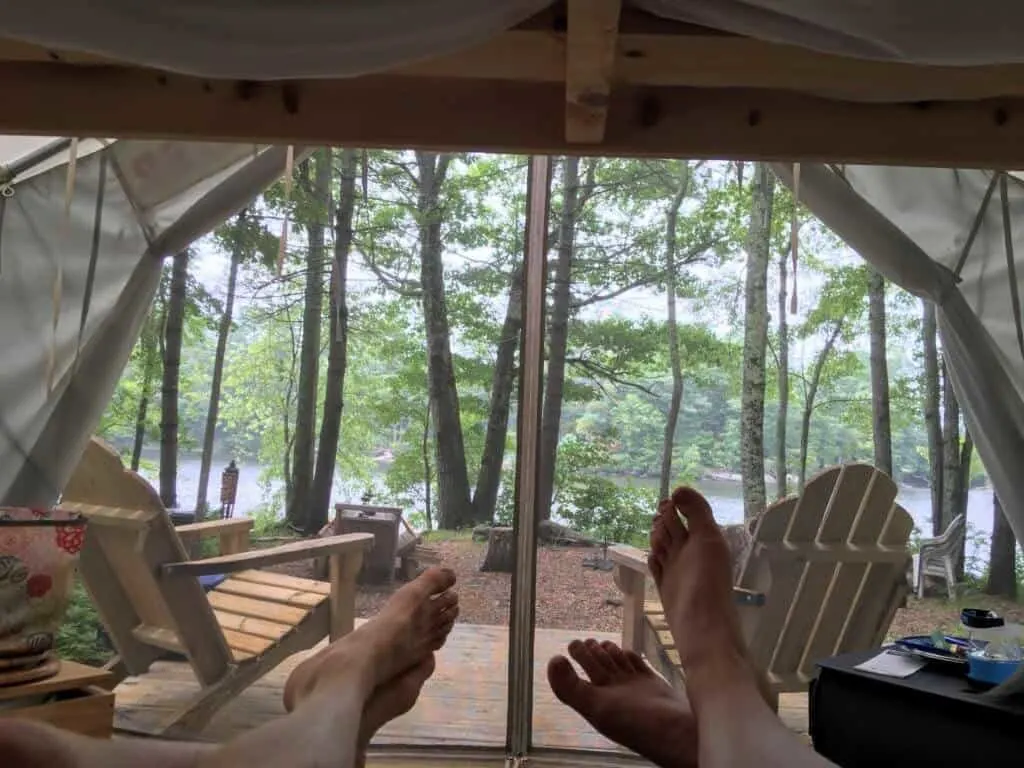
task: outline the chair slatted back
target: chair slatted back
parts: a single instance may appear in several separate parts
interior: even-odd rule
[[[758,612],[747,639],[755,661],[768,675],[778,690],[802,690],[813,675],[815,662],[835,654],[878,646],[907,588],[905,575],[910,556],[907,544],[913,525],[910,515],[895,503],[897,487],[888,476],[867,464],[848,464],[826,470],[811,480],[800,497],[785,499],[768,508],[756,526],[751,554],[739,577],[738,586],[764,593],[768,601]]]
[[[153,510],[133,510],[71,502],[61,507],[81,512],[89,521],[79,568],[84,582],[129,672],[140,675],[163,650],[177,651],[187,656],[202,685],[209,685],[221,678],[232,662],[231,654],[202,587],[194,577],[162,577],[161,566],[167,563],[186,561],[188,556],[165,512]]]

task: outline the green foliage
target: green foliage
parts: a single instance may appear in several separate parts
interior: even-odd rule
[[[647,525],[662,457],[664,428],[672,385],[665,318],[666,213],[684,184],[686,194],[679,208],[676,286],[684,391],[673,446],[673,480],[691,482],[711,472],[736,473],[739,465],[744,240],[749,216],[750,183],[739,184],[734,163],[584,158],[572,280],[567,369],[556,480],[556,515],[600,537],[627,542]],[[371,488],[378,502],[400,504],[417,526],[427,527],[427,489],[436,511],[437,469],[427,390],[427,364],[420,278],[417,156],[410,151],[360,152],[348,298],[350,329],[340,441],[336,458],[339,496],[355,499]],[[217,442],[221,451],[260,466],[264,508],[257,521],[258,535],[278,535],[276,515],[284,505],[292,443],[308,230],[329,223],[329,213],[311,194],[309,168],[297,166],[288,198],[280,182],[196,248],[206,258],[242,253],[238,309],[227,352]],[[448,320],[470,483],[482,459],[495,354],[514,281],[522,265],[526,162],[525,157],[453,154],[439,198]],[[872,458],[871,393],[868,380],[866,269],[835,237],[797,205],[799,246],[797,273],[788,277],[800,307],[786,316],[790,326],[789,461],[795,468],[801,417],[814,364],[827,338],[838,330],[834,347],[822,367],[808,444],[808,470],[840,461]],[[920,411],[919,305],[909,294],[892,288],[887,293],[894,471],[901,481],[928,482],[926,443]],[[219,305],[217,289],[198,283],[192,270],[181,373],[181,444],[186,451],[195,447],[205,420]],[[140,397],[150,393],[145,439],[158,438],[163,297],[159,297],[100,426],[100,433],[126,448],[133,440]],[[773,263],[790,256],[794,200],[781,185],[776,191],[772,236]],[[517,400],[514,394],[496,521],[511,523]],[[779,383],[770,354],[767,363],[766,452],[773,456]],[[281,273],[276,272],[283,216],[291,222]],[[557,237],[562,204],[557,193],[552,201],[550,231]],[[769,271],[769,308],[776,313],[777,269]],[[971,474],[978,481],[984,472],[978,463]],[[770,347],[778,349],[774,321]]]
[[[571,527],[609,542],[630,543],[649,530],[656,507],[656,494],[651,490],[630,485],[622,486],[596,473],[610,462],[609,444],[600,438],[588,439],[570,435],[561,442],[556,473],[555,514],[565,519]]]
[[[251,536],[255,538],[280,536],[293,534],[292,530],[288,527],[287,522],[278,515],[274,506],[265,505],[249,512],[248,516],[253,522]]]
[[[61,658],[93,666],[103,666],[114,654],[101,638],[102,623],[90,598],[81,583],[76,579],[70,597],[67,611],[56,638],[56,651]]]

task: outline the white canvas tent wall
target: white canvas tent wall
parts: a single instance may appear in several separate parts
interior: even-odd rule
[[[103,413],[137,337],[157,287],[163,258],[184,248],[246,204],[284,171],[286,150],[255,145],[138,141],[72,140],[34,137],[0,137],[0,162],[4,170],[0,214],[0,503],[43,506],[55,501]]]
[[[953,383],[969,429],[1019,542],[1024,540],[1024,473],[1019,465],[1024,458],[1024,331],[1020,300],[1021,280],[1024,275],[1024,184],[1012,173],[972,170],[813,165],[800,167],[799,195],[802,202],[890,280],[937,305],[941,341]],[[792,189],[794,182],[793,165],[776,165],[776,172]]]
[[[1,124],[43,125],[73,118],[132,130],[229,137],[243,129],[266,135],[332,135],[335,141],[366,139],[366,144],[458,144],[493,147],[557,146],[541,111],[551,106],[549,83],[564,86],[565,131],[596,124],[581,152],[705,151],[812,154],[841,145],[846,153],[888,156],[886,128],[900,129],[899,151],[915,158],[917,144],[948,157],[1024,156],[1024,136],[1017,137],[1024,76],[1024,5],[1011,0],[946,3],[940,13],[926,0],[849,2],[828,0],[610,0],[552,5],[548,0],[354,0],[348,3],[253,0],[224,9],[200,1],[126,8],[123,0],[98,0],[85,7],[72,0],[39,0],[31,5],[9,4],[0,13],[0,52],[6,88],[31,87],[32,98],[11,98],[20,107],[0,115]],[[1013,176],[1003,189],[988,172],[849,166],[842,171],[805,164],[801,196],[814,211],[891,279],[940,305],[942,339],[968,422],[1019,540],[1024,534],[1024,475],[1012,466],[1024,452],[1024,346],[1019,337],[1019,308],[1009,287],[1019,281],[1021,186]],[[49,257],[9,262],[0,290],[32,306],[0,309],[26,332],[8,377],[21,405],[0,407],[29,450],[42,457],[53,445],[58,402],[73,402],[71,364],[90,250],[90,212],[100,165],[92,154],[83,161],[68,230],[57,227],[61,171],[28,182],[7,216],[21,215],[20,199],[51,206],[43,230],[26,225],[3,239],[20,238]],[[175,215],[149,203],[137,183],[130,193],[110,174],[103,242],[117,246],[96,268],[97,294],[82,335],[83,351],[99,344],[104,318],[124,315],[133,329],[153,283],[152,263],[140,257],[142,231],[167,242]],[[53,280],[59,252],[67,282],[58,330],[57,398],[25,390],[44,364],[49,311],[38,287]],[[289,90],[235,85],[229,97],[222,82],[155,79],[139,66],[213,78],[342,78],[328,88],[293,79]],[[660,98],[657,114],[614,120],[628,104],[601,95]],[[34,485],[7,461],[0,469],[0,491]],[[343,79],[385,70],[392,76],[346,91],[334,88]],[[343,93],[353,100],[343,119],[321,119]],[[197,226],[175,225],[180,234],[195,235],[214,222],[195,206]],[[787,101],[791,90],[837,101]],[[682,66],[689,49],[706,53],[696,68]],[[664,27],[654,17],[700,25],[703,29]],[[947,99],[912,111],[904,111],[914,99]],[[145,95],[153,109],[119,107]],[[118,142],[111,157],[130,152],[137,142]],[[628,13],[646,13],[616,37]],[[503,85],[517,79],[531,88],[505,91]],[[900,109],[877,108],[871,102],[899,102]],[[967,239],[973,240],[965,262],[957,269]],[[736,101],[705,95],[716,88]],[[83,95],[83,109],[64,106]],[[84,354],[78,370],[86,370],[92,356]],[[146,221],[129,225],[131,210]],[[458,113],[482,103],[473,116]],[[163,101],[173,111],[156,115]]]
[[[193,0],[159,5],[110,0],[37,0],[0,9],[0,91],[15,108],[0,111],[0,132],[188,139],[496,151],[544,154],[626,155],[976,167],[1024,167],[1024,6],[1017,0],[935,3],[924,0],[567,0],[348,0],[247,0],[226,6]],[[958,287],[950,287],[948,238],[958,237],[939,212],[931,222],[912,171],[847,168],[848,184],[825,168],[806,167],[802,198],[866,257],[903,285],[940,300],[943,337],[964,409],[1019,539],[1024,529],[1022,496],[1009,466],[1021,453],[1021,377],[1002,340],[1017,311],[998,303],[987,277],[977,276],[980,294],[971,295],[968,266]],[[531,654],[512,651],[509,677],[520,687],[510,699],[509,754],[529,754]],[[510,633],[521,651],[532,637],[531,566],[527,561],[514,580]],[[534,286],[531,344],[524,345],[524,368],[540,365],[539,314],[543,304],[539,279]],[[520,478],[536,474],[536,457],[525,451],[519,457]],[[974,216],[969,194],[952,203],[961,222]],[[29,409],[51,426],[72,414]],[[529,526],[517,529],[517,540],[530,552],[535,544]],[[539,407],[520,410],[520,425],[539,423]],[[56,443],[39,437],[30,444],[38,454]]]
[[[552,5],[548,0],[356,0],[352,2],[252,0],[225,9],[197,1],[126,9],[123,0],[97,0],[86,7],[72,0],[39,0],[29,5],[11,3],[0,12],[0,60],[17,109],[0,114],[0,125],[43,125],[73,119],[132,131],[232,137],[241,130],[365,143],[562,149],[582,127],[584,153],[704,152],[820,155],[841,145],[847,155],[889,156],[897,142],[903,157],[1024,157],[1024,135],[1018,135],[1024,82],[1024,5],[1012,0],[946,3],[939,13],[927,0],[848,2],[840,0],[609,0]],[[990,173],[859,166],[805,166],[801,196],[818,215],[894,281],[939,304],[943,342],[969,425],[1019,540],[1024,534],[1024,475],[1013,466],[1024,453],[1024,343],[1020,339],[1020,309],[1010,286],[1020,282],[1022,187],[1013,176],[1003,188]],[[23,325],[26,336],[9,377],[19,394],[42,366],[48,322],[38,286],[53,281],[56,252],[66,263],[65,302],[58,327],[58,397],[17,394],[27,404],[4,414],[40,458],[53,446],[58,402],[73,402],[71,363],[90,249],[89,184],[95,186],[100,164],[94,155],[83,162],[65,248],[54,245],[59,217],[51,210],[46,229],[10,234],[51,255],[40,261],[24,257],[24,279],[37,288],[18,292],[11,277],[0,290],[33,305],[0,311]],[[157,216],[138,187],[129,192],[110,175],[108,205],[119,212],[104,218],[104,241],[122,249],[122,278],[97,268],[97,299],[81,337],[86,352],[100,343],[103,320],[122,312],[133,328],[154,278],[138,237],[169,238],[171,219],[128,225],[131,209],[144,218]],[[292,79],[287,88],[157,77],[140,66],[212,78],[338,78],[327,85]],[[13,200],[35,198],[40,211],[60,190],[59,174],[41,176]],[[564,133],[556,142],[543,110],[552,106],[550,84],[564,87]],[[0,489],[27,483],[25,474],[0,466]],[[182,234],[195,235],[213,222],[196,209],[197,226],[176,225]],[[710,56],[691,69],[682,65],[697,48]],[[645,14],[617,36],[627,13],[638,9]],[[665,27],[658,18],[700,25],[703,29]],[[344,117],[332,111],[343,94],[352,100]],[[391,77],[374,81],[355,76],[384,70]],[[121,108],[135,96],[153,107]],[[118,142],[112,157],[136,143]],[[910,109],[913,100],[940,99]],[[641,99],[659,99],[651,112]]]

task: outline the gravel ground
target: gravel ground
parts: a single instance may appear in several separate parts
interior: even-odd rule
[[[622,625],[622,608],[618,604],[619,592],[613,581],[611,573],[583,568],[584,558],[592,558],[601,550],[584,548],[541,547],[538,551],[537,568],[537,627],[578,631],[596,631],[619,632]],[[487,544],[465,540],[431,541],[429,546],[439,551],[444,565],[453,569],[458,577],[460,601],[460,623],[490,625],[507,625],[510,596],[510,574],[479,572]],[[955,631],[961,607],[991,608],[1008,620],[1024,623],[1024,605],[982,595],[969,595],[952,603],[942,598],[910,599],[907,608],[898,610],[889,633],[890,638],[930,633],[939,628],[947,632]],[[399,583],[388,587],[361,587],[357,597],[357,614],[365,618],[374,616]],[[311,567],[305,563],[275,568],[298,576],[311,577]]]
[[[611,573],[583,568],[582,561],[600,551],[586,548],[541,547],[538,551],[537,566],[537,627],[585,631],[617,631],[621,629],[622,611],[620,606],[607,604],[607,599],[617,601],[619,592],[613,581]],[[483,560],[487,544],[461,540],[453,541],[431,542],[429,546],[440,551],[443,564],[457,572],[460,601],[460,623],[489,625],[507,625],[511,590],[511,575],[502,573],[480,573],[479,567]],[[357,599],[358,614],[364,617],[373,616],[393,589],[374,589],[362,588]]]

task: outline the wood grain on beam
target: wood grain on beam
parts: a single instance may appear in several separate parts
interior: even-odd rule
[[[613,66],[614,82],[624,84],[726,88],[760,88],[803,92],[852,100],[881,102],[988,99],[1003,96],[1024,96],[1024,64],[959,67],[949,66],[925,66],[848,58],[731,35],[711,34],[706,30],[652,21],[642,26],[625,23],[630,14],[623,12]],[[481,44],[393,70],[389,74],[413,77],[566,82],[566,33],[531,27],[513,29]],[[0,62],[66,62],[78,65],[112,64],[101,57],[55,50],[0,39]]]
[[[19,109],[0,110],[0,132],[51,135],[125,136],[361,146],[560,154],[584,152],[588,154],[849,162],[968,167],[1024,168],[1024,99],[903,105],[842,102],[779,91],[725,90],[616,86],[612,91],[604,140],[584,148],[565,141],[564,90],[562,84],[376,76],[346,80],[244,85],[164,75],[129,68],[34,64],[0,64],[0,96]]]
[[[615,56],[621,0],[567,0],[568,29],[565,56],[566,109],[565,114],[566,140],[575,143],[597,143],[603,139]]]

